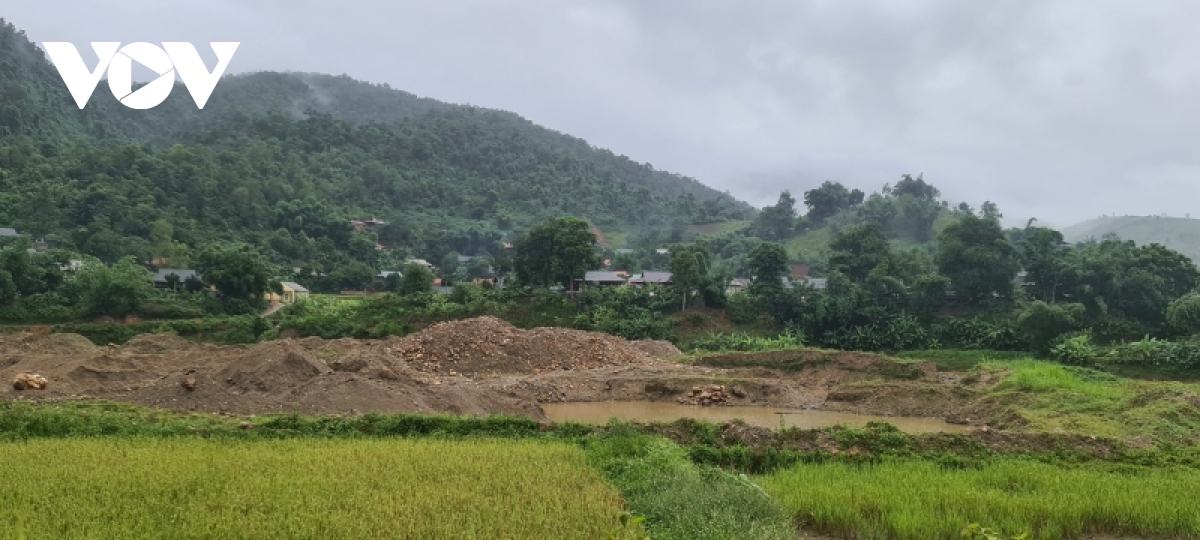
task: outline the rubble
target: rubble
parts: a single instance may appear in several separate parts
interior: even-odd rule
[[[39,374],[26,372],[22,372],[15,377],[13,383],[14,389],[19,390],[33,389],[34,390],[44,390],[48,382],[46,378]]]
[[[678,401],[681,403],[705,406],[722,405],[727,403],[730,399],[730,393],[724,385],[710,385],[706,386],[693,386],[689,396]]]

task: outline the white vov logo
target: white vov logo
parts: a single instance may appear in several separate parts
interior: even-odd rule
[[[44,48],[57,68],[78,107],[83,110],[107,68],[109,89],[121,103],[133,109],[149,109],[163,102],[169,96],[174,84],[176,70],[199,109],[203,108],[237,48],[240,42],[213,42],[209,44],[219,60],[212,73],[208,71],[194,46],[185,42],[162,42],[162,48],[149,43],[137,42],[120,47],[120,42],[92,42],[91,46],[99,60],[94,70],[89,71],[74,45],[68,42],[43,42]],[[156,79],[134,92],[132,88],[132,64],[134,60],[160,75]]]

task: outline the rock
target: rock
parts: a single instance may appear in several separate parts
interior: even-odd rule
[[[197,382],[194,377],[188,377],[183,380],[181,384],[185,389],[190,391],[195,389]]]
[[[26,372],[18,374],[14,379],[13,384],[14,389],[19,390],[33,389],[34,390],[44,390],[48,382],[46,378],[39,374],[33,373]]]
[[[398,380],[399,378],[397,374],[387,366],[384,366],[379,369],[378,376],[380,379],[389,380]]]

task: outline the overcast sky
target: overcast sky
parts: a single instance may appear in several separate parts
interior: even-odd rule
[[[426,1],[100,1],[7,2],[0,13],[36,41],[72,41],[85,50],[89,41],[192,41],[212,63],[208,41],[241,41],[228,71],[290,70],[344,74],[446,101],[504,109],[659,168],[688,175],[758,206],[772,203],[784,188],[798,195],[829,178],[870,193],[908,173],[922,173],[952,201],[997,201],[1009,225],[1034,217],[1059,227],[1103,214],[1200,214],[1200,1],[863,1],[532,0]]]

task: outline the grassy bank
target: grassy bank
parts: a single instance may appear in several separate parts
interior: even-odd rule
[[[0,523],[8,532],[23,529],[27,537],[94,538],[434,538],[443,537],[508,538],[599,538],[619,529],[623,505],[618,493],[588,466],[584,453],[571,445],[537,441],[329,440],[232,441],[197,438],[103,438],[0,443]]]
[[[959,539],[965,524],[978,523],[1013,536],[1025,532],[1038,539],[1078,538],[1085,533],[1117,534],[1155,537],[1200,538],[1200,514],[1196,511],[1195,494],[1200,491],[1200,471],[1193,469],[1156,469],[1122,466],[1065,467],[1024,460],[1000,460],[978,468],[950,469],[928,462],[907,460],[871,465],[836,463],[806,464],[755,479],[770,495],[784,505],[802,528],[821,533],[854,538],[937,539]]]
[[[1124,379],[1097,370],[1032,360],[981,363],[975,376],[984,377],[991,375],[1002,378],[979,399],[982,404],[998,410],[998,424],[1002,427],[1030,432],[1075,433],[1122,439],[1191,444],[1200,443],[1200,384]]]

